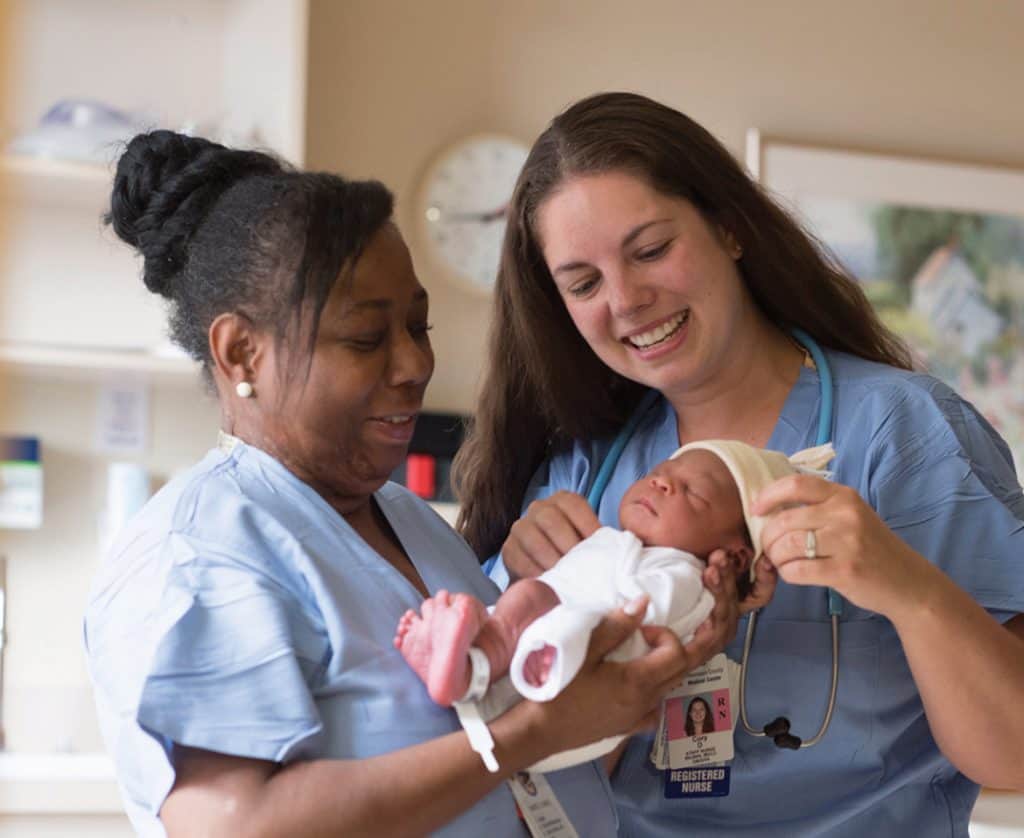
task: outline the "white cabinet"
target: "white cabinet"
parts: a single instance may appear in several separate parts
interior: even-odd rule
[[[143,127],[189,128],[232,144],[269,148],[295,164],[303,161],[308,3],[301,0],[10,0],[0,8],[0,35],[11,48],[4,57],[5,106],[0,109],[0,148],[6,149],[12,139],[34,129],[43,113],[60,100],[95,100],[139,116]],[[115,144],[109,150],[107,165],[85,165],[0,154],[0,345],[0,361],[24,356],[10,347],[151,352],[165,342],[161,300],[144,290],[132,252],[101,225],[100,218],[108,206],[113,164],[121,148]]]
[[[72,166],[6,156],[0,160],[0,200],[3,204],[0,226],[0,338],[5,346],[99,349],[150,350],[163,342],[164,316],[159,300],[145,290],[133,252],[101,224],[101,216],[109,201],[111,176],[102,167]]]
[[[136,458],[159,484],[215,444],[217,405],[203,395],[194,363],[165,353],[165,318],[160,301],[145,289],[132,251],[100,223],[108,204],[116,147],[111,148],[107,166],[14,155],[7,150],[11,140],[34,128],[42,114],[60,100],[98,100],[124,111],[146,114],[146,127],[186,128],[233,144],[265,147],[301,166],[304,148],[308,0],[0,0],[0,435],[32,435],[41,439],[44,474],[44,516],[41,530],[0,530],[0,553],[8,557],[8,643],[4,651],[3,717],[9,749],[20,752],[87,751],[100,748],[82,656],[81,616],[99,553],[97,523],[104,500],[108,459],[96,450],[95,421],[100,381],[141,375],[150,386],[150,448]],[[62,833],[29,830],[28,821],[45,825],[32,807],[13,810],[0,801],[0,834],[115,834],[104,818],[116,818],[116,800],[100,812],[88,812],[91,832],[80,824]],[[63,787],[50,788],[55,800]]]

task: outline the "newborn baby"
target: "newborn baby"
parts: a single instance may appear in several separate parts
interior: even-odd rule
[[[712,610],[714,600],[701,581],[707,557],[716,548],[727,550],[742,598],[748,590],[763,521],[747,512],[756,492],[777,478],[799,470],[817,470],[833,457],[830,445],[804,451],[791,458],[734,441],[707,441],[686,445],[627,489],[619,508],[621,530],[603,527],[568,552],[555,566],[538,577],[517,581],[499,598],[491,613],[474,597],[442,591],[425,601],[419,614],[409,610],[400,620],[394,643],[427,686],[432,699],[445,706],[467,698],[474,670],[483,687],[507,673],[521,695],[539,701],[555,697],[581,667],[591,631],[607,612],[643,594],[651,597],[644,623],[666,625],[685,641]],[[638,631],[612,655],[623,659],[643,653],[647,645]]]

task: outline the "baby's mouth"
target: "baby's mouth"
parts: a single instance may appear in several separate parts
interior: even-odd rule
[[[635,502],[644,508],[653,516],[658,517],[658,513],[653,503],[647,497],[642,497]]]

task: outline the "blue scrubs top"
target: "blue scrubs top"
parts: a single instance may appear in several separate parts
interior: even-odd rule
[[[831,725],[822,742],[802,751],[780,750],[769,739],[750,736],[738,725],[729,796],[716,798],[665,799],[663,776],[650,765],[651,737],[634,737],[612,781],[622,823],[621,835],[646,838],[685,834],[771,837],[895,835],[968,836],[968,819],[979,788],[954,769],[936,747],[897,634],[887,619],[846,602],[840,625],[840,663],[837,704]],[[826,352],[834,377],[834,480],[857,489],[895,533],[944,571],[1001,622],[1024,611],[1024,501],[1006,444],[972,406],[931,376],[897,370],[840,353]],[[797,736],[810,737],[817,731],[826,708],[831,675],[830,627],[824,589],[780,583],[772,602],[761,611],[748,667],[748,716],[755,727],[787,715]],[[597,511],[603,524],[618,526],[618,504],[627,486],[679,447],[675,413],[663,399],[652,407],[627,447]],[[814,444],[820,405],[818,373],[805,367],[788,397],[767,447],[791,453]],[[523,506],[562,489],[586,493],[612,440],[577,445],[551,459],[536,474]],[[745,619],[726,653],[740,661]],[[494,576],[507,578],[499,561]]]
[[[265,453],[240,443],[228,454],[216,450],[160,491],[122,533],[96,580],[85,617],[85,640],[104,738],[115,762],[128,814],[142,836],[166,835],[156,815],[174,781],[173,742],[234,755],[286,763],[299,759],[372,757],[461,730],[454,712],[433,704],[423,685],[391,644],[399,618],[408,609],[419,609],[423,597],[401,573],[371,549],[321,497]],[[491,604],[498,594],[468,547],[428,505],[402,487],[388,483],[374,497],[432,594],[441,589],[469,592]],[[615,814],[606,779],[594,763],[547,776],[580,836],[614,836]],[[466,838],[522,838],[525,834],[510,791],[504,784],[436,834]]]

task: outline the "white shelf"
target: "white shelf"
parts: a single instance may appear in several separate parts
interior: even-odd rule
[[[143,351],[112,350],[59,346],[0,343],[0,367],[16,372],[26,372],[43,377],[83,379],[100,379],[119,374],[131,374],[186,384],[198,382],[200,365],[185,357],[165,356]]]
[[[234,145],[250,142],[273,149],[299,165],[304,153],[308,0],[90,0],[84,3],[65,0],[13,0],[10,39],[18,47],[4,67],[5,86],[17,92],[0,120],[4,141],[29,133],[52,106],[60,100],[92,99],[130,115],[139,127],[194,128],[200,135],[220,137]]]
[[[113,764],[105,754],[40,754],[0,753],[0,815],[53,813],[68,814],[102,814],[121,812],[123,806],[116,784]]]
[[[71,180],[86,183],[107,183],[114,175],[114,171],[111,167],[93,163],[82,163],[76,160],[60,160],[50,157],[32,157],[28,155],[17,155],[5,154],[0,157],[0,171],[13,176],[36,177],[52,177],[67,181]]]
[[[109,757],[104,753],[71,753],[49,754],[8,752],[0,754],[0,781],[45,781],[68,780],[91,781],[113,781],[115,777],[114,765]]]
[[[0,190],[8,200],[18,203],[25,202],[65,208],[87,208],[97,213],[103,210],[108,201],[113,179],[113,169],[103,165],[48,158],[6,154],[0,156]]]
[[[106,165],[45,157],[11,154],[5,154],[0,157],[0,171],[17,176],[52,178],[83,182],[108,182],[113,174],[112,169]]]

